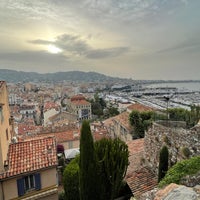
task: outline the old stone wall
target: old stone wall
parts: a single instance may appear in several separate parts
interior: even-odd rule
[[[193,156],[200,155],[200,126],[198,125],[194,127],[191,129],[186,129],[178,127],[169,126],[169,127],[165,126],[155,123],[154,122],[152,126],[145,134],[144,142],[145,150],[145,156],[146,164],[153,170],[156,175],[158,174],[159,156],[161,148],[165,145],[168,147],[169,153],[169,166],[171,166],[176,163],[176,162]]]

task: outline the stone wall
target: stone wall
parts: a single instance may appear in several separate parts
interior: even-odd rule
[[[145,134],[144,142],[145,150],[145,157],[146,163],[153,171],[156,175],[158,174],[159,156],[160,150],[165,144],[168,148],[169,152],[169,166],[171,166],[176,163],[176,162],[193,156],[200,155],[200,125],[198,125],[189,130],[177,127],[169,127],[165,126],[155,123],[154,122],[152,126]]]

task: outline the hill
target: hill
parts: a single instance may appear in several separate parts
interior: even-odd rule
[[[64,72],[48,73],[42,74],[34,72],[29,72],[10,70],[4,69],[0,69],[0,80],[4,80],[8,82],[20,82],[24,81],[25,82],[30,81],[28,82],[35,81],[62,81],[66,80],[67,81],[86,82],[99,82],[114,81],[112,82],[121,81],[127,81],[131,79],[125,79],[114,77],[106,76],[106,75],[94,72],[90,72],[74,71]]]

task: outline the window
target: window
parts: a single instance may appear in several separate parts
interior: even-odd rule
[[[6,129],[6,139],[9,140],[8,129]]]
[[[30,191],[35,190],[40,190],[41,188],[41,180],[39,172],[38,174],[34,174],[23,177],[17,180],[18,195],[21,196]]]
[[[73,148],[73,141],[69,141],[68,145],[69,149]]]
[[[4,120],[3,113],[3,108],[0,104],[0,116],[1,122],[2,124]]]
[[[34,177],[33,175],[28,175],[30,176],[26,176],[24,179],[25,186],[25,190],[27,191],[32,189],[35,188],[35,184]]]

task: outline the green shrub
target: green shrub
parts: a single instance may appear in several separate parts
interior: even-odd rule
[[[175,164],[174,166],[169,169],[166,175],[159,184],[159,187],[162,187],[171,183],[174,183],[179,184],[181,179],[187,175],[193,175],[199,172],[200,170],[200,156],[196,156],[186,160],[184,160]]]
[[[189,149],[190,148],[185,147],[184,146],[181,150],[182,153],[185,158],[189,158],[189,157],[191,153]]]
[[[79,156],[78,156],[68,164],[65,169],[63,175],[63,179],[65,195],[65,199],[68,200],[77,200],[81,199],[79,197],[79,163],[78,165],[79,160]]]

